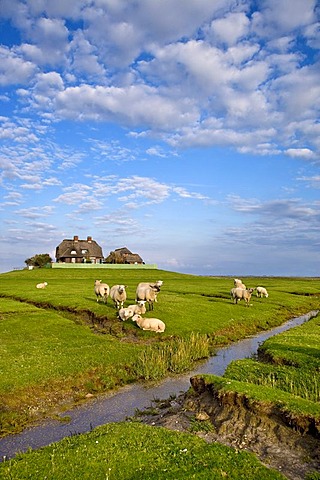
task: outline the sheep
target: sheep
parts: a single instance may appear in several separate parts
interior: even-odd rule
[[[137,314],[132,317],[132,320],[136,322],[139,327],[144,330],[148,330],[153,331],[160,333],[164,332],[166,327],[164,322],[159,319],[155,318],[144,318],[140,315]]]
[[[249,301],[250,303],[251,296],[254,290],[254,288],[247,289],[239,288],[233,288],[230,293],[234,303],[236,304],[242,299],[244,299],[246,306],[249,306]]]
[[[125,302],[127,297],[126,292],[127,285],[113,285],[110,290],[110,297],[113,301],[115,306],[118,310],[123,307],[124,303]]]
[[[234,279],[234,284],[235,288],[239,288],[246,289],[246,287],[244,283],[243,283],[241,279]]]
[[[267,297],[269,296],[267,291],[266,288],[259,286],[257,287],[256,288],[256,296],[261,298],[263,297]]]
[[[121,308],[120,308],[118,312],[118,318],[123,321],[127,320],[135,315],[135,313],[133,309],[129,307]]]
[[[137,287],[137,289],[141,287],[150,287],[156,289],[158,291],[160,291],[161,286],[163,285],[163,281],[161,280],[157,280],[157,281],[153,283],[154,282],[140,282]]]
[[[99,302],[100,298],[103,298],[104,303],[107,303],[107,299],[109,295],[110,291],[110,288],[108,284],[104,283],[103,284],[101,280],[95,280],[94,285],[94,291],[96,295],[97,299],[97,302]]]
[[[44,283],[40,283],[36,285],[37,290],[38,289],[42,289],[47,288],[45,287],[49,284],[46,282],[42,282]]]
[[[124,321],[132,317],[136,314],[142,314],[146,313],[145,301],[139,301],[138,304],[133,305],[129,305],[129,306],[125,308],[121,308],[118,313],[118,317],[123,321]]]
[[[158,290],[157,290],[152,287],[145,287],[141,286],[143,287],[138,287],[136,293],[136,302],[143,300],[147,302],[148,302],[149,310],[153,310],[154,306],[154,303],[158,301],[157,300]]]

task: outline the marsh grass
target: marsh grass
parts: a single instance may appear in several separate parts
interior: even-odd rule
[[[301,369],[287,366],[276,366],[271,364],[267,364],[250,360],[239,360],[231,363],[227,368],[224,376],[235,380],[278,389],[291,394],[313,402],[320,402],[320,379],[319,372],[312,370],[311,371],[305,368]]]
[[[148,346],[139,356],[134,366],[134,371],[138,378],[146,380],[158,380],[164,377],[170,373],[181,373],[190,370],[195,361],[208,357],[210,353],[210,346],[208,336],[197,333],[193,333],[187,338],[173,338],[167,343],[161,343],[157,345]]]
[[[51,414],[53,410],[82,401],[88,393],[97,394],[140,379],[158,379],[170,374],[183,372],[191,368],[193,362],[208,356],[210,349],[229,343],[254,333],[280,324],[287,319],[317,308],[319,289],[314,279],[263,278],[263,282],[270,294],[269,299],[252,299],[252,307],[247,308],[243,305],[234,305],[230,299],[230,290],[233,285],[233,279],[224,277],[200,277],[158,270],[143,271],[127,270],[119,271],[38,269],[8,272],[0,275],[0,435],[19,430],[29,423]],[[110,285],[120,283],[127,284],[128,303],[134,303],[135,289],[138,282],[162,279],[164,283],[153,314],[147,312],[146,316],[155,315],[166,323],[166,332],[160,336],[153,332],[143,332],[132,322],[119,322],[114,308],[109,301],[107,305],[96,302],[93,287],[95,278],[100,278]],[[261,283],[261,279],[252,277],[244,280],[248,286],[254,286]],[[35,284],[48,281],[47,289],[42,290],[36,289]],[[108,328],[102,328],[105,321]]]

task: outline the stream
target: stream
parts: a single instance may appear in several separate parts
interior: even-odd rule
[[[300,325],[317,315],[319,311],[312,311],[307,314],[293,319],[278,327],[252,336],[216,351],[216,355],[198,365],[196,369],[185,374],[168,378],[157,383],[147,384],[134,384],[122,387],[114,393],[108,394],[89,400],[84,404],[63,413],[60,417],[70,417],[70,421],[66,422],[55,420],[46,421],[38,426],[30,427],[19,434],[6,436],[0,440],[0,461],[12,458],[18,453],[22,453],[30,449],[36,449],[50,444],[71,435],[88,432],[96,427],[107,423],[123,421],[128,417],[133,416],[137,409],[142,410],[150,407],[154,399],[166,399],[172,396],[173,398],[188,390],[190,386],[190,377],[199,374],[213,374],[222,376],[231,361],[251,357],[257,353],[259,345],[272,336]]]

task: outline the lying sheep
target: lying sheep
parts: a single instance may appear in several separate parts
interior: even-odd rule
[[[268,293],[266,289],[266,288],[259,286],[257,287],[256,288],[256,296],[261,298],[264,297],[268,297]]]
[[[46,282],[42,282],[44,283],[40,283],[36,285],[36,288],[41,289],[47,288],[45,287],[49,284]]]
[[[139,327],[144,330],[148,330],[153,331],[160,333],[164,332],[166,327],[164,322],[159,319],[155,318],[144,318],[140,315],[137,314],[132,317],[132,320],[136,322]]]
[[[113,285],[110,290],[110,297],[113,301],[116,308],[118,309],[123,308],[124,302],[125,302],[127,297],[126,292],[126,290],[127,286],[123,285]]]
[[[234,284],[235,288],[241,288],[246,289],[246,287],[244,283],[243,283],[241,279],[234,279]]]
[[[157,302],[157,298],[158,292],[159,291],[154,288],[149,286],[147,287],[141,286],[143,287],[138,287],[136,293],[136,302],[137,302],[142,300],[148,302],[149,310],[153,310],[154,306],[154,303]]]
[[[110,288],[107,283],[102,283],[101,280],[95,280],[94,287],[94,291],[96,295],[97,299],[97,302],[102,298],[105,304],[106,302],[107,304],[107,299],[110,292]]]
[[[245,302],[247,307],[248,305],[249,307],[249,301],[250,303],[251,296],[254,290],[254,288],[247,289],[239,288],[233,288],[230,293],[234,303],[237,304],[242,298]]]
[[[123,321],[127,320],[132,317],[136,314],[142,314],[146,313],[145,301],[139,301],[136,305],[131,305],[127,306],[129,307],[121,308],[118,313],[119,318]]]

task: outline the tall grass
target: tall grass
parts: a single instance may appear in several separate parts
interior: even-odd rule
[[[170,373],[181,373],[190,369],[193,365],[194,361],[209,357],[210,353],[209,336],[193,332],[188,338],[173,338],[169,343],[153,345],[148,346],[146,350],[141,353],[134,365],[135,374],[140,378],[147,380],[158,380],[164,377]]]
[[[265,364],[250,360],[239,360],[231,363],[227,369],[224,376],[231,379],[239,381],[278,389],[304,399],[314,402],[320,402],[320,380],[319,373],[315,370],[309,370],[305,368],[301,369],[295,367],[285,366],[278,366],[271,364]]]

